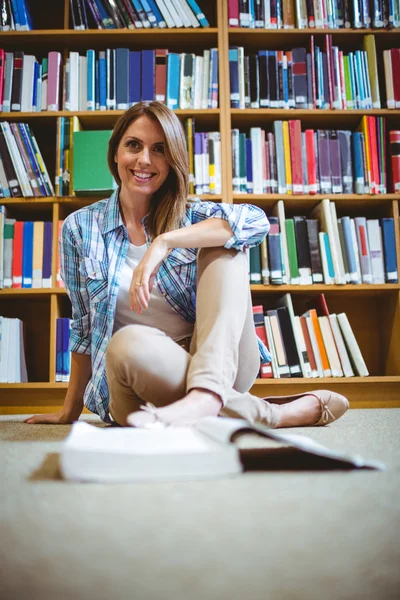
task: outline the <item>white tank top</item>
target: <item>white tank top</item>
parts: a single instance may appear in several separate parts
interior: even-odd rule
[[[148,308],[140,315],[130,310],[130,305],[129,290],[131,283],[134,270],[144,255],[147,249],[147,245],[137,246],[130,243],[125,262],[121,273],[119,290],[117,300],[113,334],[124,326],[132,324],[140,324],[157,328],[166,333],[168,336],[177,341],[189,336],[193,333],[194,324],[189,322],[184,319],[177,313],[173,309],[165,299],[158,288],[156,284],[154,284],[150,297]]]

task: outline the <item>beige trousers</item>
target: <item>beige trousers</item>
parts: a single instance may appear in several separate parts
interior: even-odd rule
[[[159,407],[167,405],[183,397],[193,388],[203,388],[219,394],[224,405],[219,414],[225,416],[243,418],[253,423],[262,423],[272,428],[277,425],[279,412],[277,406],[248,393],[259,371],[260,360],[257,339],[254,326],[248,274],[248,261],[245,252],[220,248],[204,248],[199,251],[197,280],[196,321],[190,346],[175,342],[159,329],[135,324],[120,329],[110,340],[106,354],[106,370],[110,396],[109,412],[112,418],[120,425],[125,425],[128,414],[138,410],[143,403],[150,402]]]

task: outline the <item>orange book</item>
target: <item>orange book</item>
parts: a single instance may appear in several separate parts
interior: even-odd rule
[[[374,193],[375,186],[376,182],[373,182],[373,177],[371,165],[370,140],[369,128],[366,115],[363,115],[361,122],[361,128],[360,126],[361,131],[364,135],[365,149],[366,161],[367,179],[370,190],[370,193]]]
[[[285,167],[285,174],[286,180],[287,194],[292,194],[292,177],[291,158],[291,154],[289,134],[289,125],[287,121],[282,121],[283,143],[284,147]]]
[[[283,0],[282,4],[283,20],[284,29],[295,29],[295,13],[294,4],[293,0]]]
[[[369,131],[370,155],[371,168],[372,174],[372,180],[375,184],[373,190],[372,188],[372,193],[379,194],[380,186],[380,179],[378,159],[377,135],[376,120],[373,116],[367,116],[368,127]]]
[[[331,377],[332,375],[322,335],[316,309],[310,309],[306,315],[307,316],[308,314],[311,318],[319,351],[321,358],[323,371],[325,377]]]

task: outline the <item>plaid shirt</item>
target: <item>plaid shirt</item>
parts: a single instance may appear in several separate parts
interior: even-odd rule
[[[109,395],[105,371],[105,353],[112,334],[119,286],[119,277],[129,248],[129,237],[119,209],[118,190],[110,197],[83,208],[69,215],[63,225],[60,243],[61,276],[72,305],[72,321],[69,350],[76,353],[91,354],[92,376],[85,390],[84,402],[89,410],[99,415],[104,421],[109,422],[108,405]],[[203,202],[196,200],[187,208],[183,226],[189,226],[210,217],[226,219],[234,235],[226,242],[225,247],[241,250],[260,244],[270,228],[263,210],[248,204],[234,205],[225,203]],[[159,268],[155,281],[166,300],[178,314],[190,322],[195,322],[197,254],[198,248],[174,248],[168,255]],[[269,362],[271,358],[267,349],[259,339],[261,363]],[[143,222],[147,245],[151,243],[148,235],[145,216]]]

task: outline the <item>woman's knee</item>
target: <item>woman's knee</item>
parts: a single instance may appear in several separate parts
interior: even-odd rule
[[[141,325],[134,324],[123,327],[114,334],[108,344],[106,352],[106,363],[109,364],[128,360],[131,361],[136,361],[139,356],[142,356],[146,346],[146,341],[149,337],[149,332],[152,328]]]

